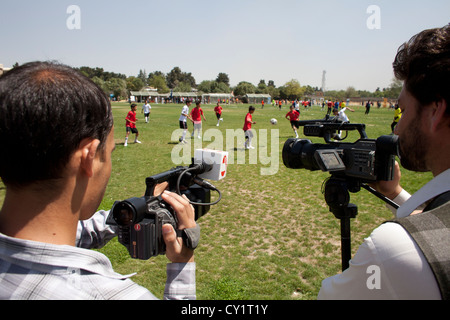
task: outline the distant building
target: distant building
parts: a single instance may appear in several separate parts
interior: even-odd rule
[[[271,95],[267,94],[247,94],[241,98],[244,103],[255,104],[259,104],[263,101],[265,102],[263,103],[270,104],[271,102]]]
[[[203,103],[208,104],[217,104],[218,102],[221,103],[231,103],[233,99],[232,100],[233,96],[229,93],[206,93],[208,94],[203,94],[202,97]]]

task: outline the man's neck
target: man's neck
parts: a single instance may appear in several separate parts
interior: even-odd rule
[[[78,213],[71,213],[70,200],[61,195],[53,198],[37,193],[30,191],[11,191],[7,190],[3,207],[0,213],[0,232],[8,236],[28,240],[61,245],[75,245],[78,218]]]

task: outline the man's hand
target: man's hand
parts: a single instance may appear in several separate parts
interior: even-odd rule
[[[374,183],[371,183],[370,186],[387,197],[388,198],[392,200],[398,196],[403,189],[399,184],[401,176],[400,167],[397,161],[395,161],[394,173],[394,177],[393,180],[389,181],[378,181]]]
[[[176,233],[171,224],[165,224],[162,228],[163,236],[166,246],[166,255],[169,260],[174,263],[185,263],[194,261],[194,251],[186,247],[182,239],[177,237]],[[181,196],[175,193],[167,191],[164,191],[161,196],[174,210],[176,212],[178,220],[178,229],[181,230],[196,227],[195,218],[195,212],[193,207],[185,195]]]

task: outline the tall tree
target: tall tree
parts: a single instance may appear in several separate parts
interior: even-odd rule
[[[153,87],[157,89],[159,93],[167,93],[170,91],[166,83],[165,77],[162,75],[154,75],[150,78],[149,79],[149,83],[148,81],[149,86]]]
[[[147,74],[145,70],[144,68],[144,70],[140,69],[139,73],[137,77],[137,78],[141,80],[144,85],[147,85],[148,77],[147,79]]]
[[[284,95],[284,98],[291,99],[291,100],[296,99],[301,99],[304,93],[305,89],[301,87],[299,81],[294,79],[292,79],[292,80],[286,83],[281,91]]]
[[[255,93],[256,89],[254,85],[250,83],[245,81],[241,81],[236,87],[234,90],[234,94],[237,96],[242,96],[246,94],[250,94]]]
[[[167,75],[166,77],[166,81],[169,88],[173,89],[178,86],[181,82],[188,83],[191,87],[195,88],[196,87],[196,83],[195,79],[192,75],[191,73],[187,73],[180,71],[182,70],[178,67],[174,67]]]
[[[224,73],[219,73],[216,79],[216,82],[221,83],[225,83],[228,87],[230,86],[229,81],[230,81],[229,78],[228,74]]]

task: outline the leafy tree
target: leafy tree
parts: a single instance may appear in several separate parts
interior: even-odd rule
[[[98,68],[100,67],[93,68],[85,66],[76,69],[79,71],[87,77],[92,79],[93,77],[97,77],[105,81],[113,78],[126,79],[126,77],[124,74],[120,74],[111,72],[107,72],[102,68]]]
[[[247,94],[251,94],[256,92],[256,89],[254,85],[248,82],[242,81],[235,87],[234,91],[234,95],[238,96],[242,96]]]
[[[306,95],[314,95],[317,90],[311,86],[309,85],[305,86],[303,86],[302,89],[304,90],[303,94]]]
[[[385,97],[393,99],[397,99],[403,87],[403,81],[393,78],[391,83],[389,87],[386,91],[386,95]]]
[[[166,80],[168,87],[172,89],[176,87],[181,80],[182,76],[181,77],[182,72],[180,68],[179,67],[175,67],[167,74],[166,79]]]
[[[230,86],[229,81],[230,81],[229,78],[228,74],[223,73],[219,73],[216,79],[216,82],[220,83],[224,83],[225,84],[229,87]]]
[[[230,93],[231,90],[229,86],[223,82],[219,82],[216,80],[204,80],[198,85],[197,89],[202,92],[205,93]]]
[[[147,82],[148,80],[146,71],[141,69],[138,74],[137,78],[141,80],[144,85],[147,85]]]
[[[230,91],[231,91],[229,87],[226,83],[222,82],[213,81],[211,85],[211,93],[230,93]]]
[[[211,86],[213,81],[211,80],[204,80],[198,85],[197,89],[202,92],[205,93],[211,93]]]
[[[267,93],[267,86],[265,82],[265,80],[260,80],[260,81],[256,89],[256,93],[265,94]]]
[[[123,79],[117,78],[112,78],[104,82],[104,89],[103,89],[108,95],[112,94],[118,99],[120,99],[128,96],[127,85],[127,81]]]
[[[132,76],[130,77],[128,77],[126,81],[126,86],[129,91],[138,91],[142,89],[145,85],[143,81],[139,78]]]
[[[355,88],[351,86],[350,86],[346,89],[345,94],[345,98],[358,97],[359,97],[359,96]]]
[[[155,71],[153,72],[148,74],[148,82],[147,80],[148,84],[152,79],[152,78],[156,76],[160,76],[164,78],[164,81],[167,81],[165,80],[166,76],[163,72],[159,71]]]
[[[280,91],[280,93],[282,97],[283,98],[291,100],[297,99],[301,99],[304,94],[305,90],[305,89],[301,87],[299,81],[294,79],[292,79],[292,80],[286,83]]]
[[[180,71],[182,70],[178,67],[174,67],[167,75],[166,77],[166,81],[169,88],[173,89],[178,86],[180,82],[184,82],[189,84],[190,86],[194,88],[196,87],[196,83],[195,79],[192,75],[191,73],[187,73]]]
[[[170,90],[167,85],[166,82],[165,77],[162,75],[153,75],[148,81],[149,86],[153,87],[157,89],[159,93],[168,93]]]
[[[179,82],[177,86],[174,88],[173,89],[174,92],[189,92],[193,89],[192,88],[190,84],[191,83],[185,82]]]
[[[94,76],[91,80],[98,86],[104,90],[102,91],[105,91],[104,87],[105,87],[104,83],[105,83],[102,79],[96,76]]]

